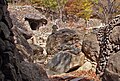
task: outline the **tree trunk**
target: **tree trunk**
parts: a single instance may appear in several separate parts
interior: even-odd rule
[[[57,0],[58,4],[59,15],[61,22],[62,20],[62,8],[60,2],[60,0]]]

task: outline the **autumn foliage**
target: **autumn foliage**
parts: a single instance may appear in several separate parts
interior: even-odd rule
[[[109,22],[109,20],[113,18],[113,16],[115,16],[119,14],[120,14],[120,1],[118,0],[31,0],[32,4],[38,4],[36,5],[41,6],[49,8],[52,10],[54,10],[56,12],[58,11],[61,16],[65,14],[61,12],[65,12],[68,15],[73,15],[79,17],[77,18],[82,18],[86,20],[86,21],[89,20],[90,17],[94,15],[96,15],[98,19],[99,17],[104,23]]]
[[[92,2],[91,4],[90,0],[72,0],[68,2],[67,3],[65,9],[66,10],[68,14],[75,15],[78,17],[85,18],[83,19],[88,20],[90,17],[92,13]]]

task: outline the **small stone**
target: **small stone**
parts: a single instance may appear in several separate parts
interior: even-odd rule
[[[77,70],[81,70],[88,71],[92,69],[92,64],[90,62],[86,62]]]

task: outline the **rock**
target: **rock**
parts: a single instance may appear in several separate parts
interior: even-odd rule
[[[0,17],[2,17],[2,19],[0,19],[0,81],[45,81],[49,81],[47,75],[46,75],[44,70],[39,67],[35,64],[35,65],[31,63],[28,63],[28,68],[27,65],[23,65],[26,63],[20,61],[19,54],[19,53],[15,45],[13,35],[14,37],[14,35],[11,28],[12,28],[13,24],[12,26],[12,20],[10,18],[9,13],[7,9],[7,7],[8,5],[6,0],[0,0],[0,11],[4,12],[3,13],[2,15],[0,12]],[[19,39],[18,40],[20,41],[20,45],[22,43],[24,45],[29,44],[27,43],[22,40],[20,40],[22,37]],[[30,72],[26,72],[26,76],[28,73],[28,77],[24,76],[23,74],[25,70],[29,71]],[[32,50],[28,48],[28,49],[31,53]],[[17,34],[19,38],[19,35],[22,36],[20,35],[22,34],[18,34],[18,31]],[[34,71],[34,73],[31,72]],[[24,69],[22,68],[25,67]],[[31,78],[34,77],[33,79]],[[27,78],[27,80],[25,79]]]
[[[52,34],[48,36],[48,38],[46,42],[46,48],[47,54],[53,55],[59,52],[60,51],[65,51],[66,50],[76,55],[78,55],[81,51],[81,45],[78,33],[76,31],[68,29],[62,29],[58,31],[57,31]]]
[[[29,12],[28,14],[25,14],[25,18],[27,18],[27,19],[35,19],[35,20],[39,20],[43,18],[45,19],[45,16],[39,13],[36,14],[30,14]],[[32,6],[31,6],[31,9],[32,9]],[[37,12],[37,10],[34,9]],[[27,7],[26,7],[27,10]],[[27,12],[26,12],[27,13]]]
[[[28,32],[33,30],[31,28],[28,21],[24,21],[24,27],[27,29],[23,29],[28,31]]]
[[[30,60],[30,56],[34,55],[33,54],[33,50],[27,41],[18,28],[14,27],[13,26],[12,31],[13,31],[15,40],[16,46],[19,51],[21,55],[23,55],[24,58],[29,59],[29,61],[31,61],[33,60]]]
[[[120,81],[120,51],[116,53],[112,55],[111,55],[108,61],[108,63],[103,76],[103,81]]]
[[[6,51],[5,50],[6,46],[5,48],[5,43],[0,37],[0,52]]]
[[[3,32],[4,37],[7,38],[10,36],[10,32],[6,24],[2,22],[0,22],[0,24],[1,28],[0,28]]]
[[[4,5],[3,7],[2,5],[3,10],[3,14],[4,18],[6,21],[6,23],[4,22],[8,27],[9,28],[7,29],[12,28],[13,24],[10,22],[12,21],[10,17],[9,13],[7,9],[8,9],[8,6]],[[5,2],[4,0],[5,4],[7,3]]]
[[[5,42],[7,49],[6,47],[6,51],[10,51],[13,52],[13,48],[14,50],[15,48],[14,44],[13,44],[7,40],[3,41]]]
[[[33,50],[34,56],[35,54],[39,55],[43,54],[44,49],[41,47],[37,45],[30,45]]]
[[[110,36],[109,37],[110,42],[116,44],[116,45],[120,45],[120,26],[116,26],[116,28],[115,26],[111,32]]]
[[[31,45],[31,46],[33,50],[34,56],[33,54],[32,58],[35,63],[37,62],[42,63],[44,63],[46,59],[45,60],[46,57],[44,53],[43,54],[44,49],[38,45]]]
[[[16,56],[17,56],[17,54],[14,42],[13,41],[13,32],[12,34],[11,29],[12,25],[11,20],[9,16],[9,12],[7,10],[7,5],[6,0],[0,0],[0,6],[1,4],[0,12],[1,10],[3,14],[4,15],[0,14],[0,18],[2,15],[2,20],[0,20],[0,81],[22,81],[21,77],[20,77],[21,75],[19,70],[19,66],[18,66],[20,61],[18,59]]]
[[[30,39],[33,35],[33,32],[31,31],[25,31],[24,29],[18,28],[18,29],[21,33],[26,39]]]
[[[23,45],[17,44],[16,43],[16,47],[23,58],[28,60],[29,62],[30,55],[27,51],[25,47]]]
[[[21,62],[21,67],[20,71],[21,69],[22,78],[23,80],[28,81],[49,81],[48,77],[45,71],[42,67],[38,65],[33,63]]]
[[[58,28],[57,25],[53,25],[52,28],[52,33],[56,32]]]
[[[64,29],[60,29],[62,30],[56,31],[50,35],[49,36],[46,43],[47,43],[46,46],[46,50],[48,54],[55,55],[48,63],[47,65],[50,70],[60,73],[66,72],[70,72],[77,69],[80,66],[84,63],[84,55],[85,54],[81,53],[81,42],[79,37],[78,32],[74,31],[76,30]]]
[[[90,62],[86,62],[77,70],[88,71],[92,69],[92,64]]]
[[[56,53],[54,57],[48,62],[47,67],[49,69],[56,72],[61,73],[67,72],[71,70],[72,68],[81,66],[84,62],[84,54],[78,55],[73,55],[72,53],[65,51],[61,51],[57,53]]]
[[[73,70],[73,71],[77,69],[77,67],[79,67],[83,65],[84,63],[85,56],[82,52],[78,55],[72,55],[72,58],[70,63],[70,67],[68,72]]]
[[[85,56],[91,60],[92,61],[93,61],[97,62],[98,56],[99,58],[99,53],[100,49],[99,42],[97,40],[96,34],[92,33],[87,33],[89,34],[85,35],[85,37],[83,41],[82,47],[82,51],[85,55]]]
[[[67,72],[70,65],[70,63],[72,56],[69,52],[60,52],[54,56],[51,61],[48,62],[47,67],[51,70],[62,73],[63,72]]]
[[[44,18],[45,19],[44,15],[43,15],[37,10],[32,6],[28,5],[24,5],[20,6],[21,5],[17,6],[19,5],[13,6],[15,5],[12,6],[11,4],[9,7],[8,5],[8,9],[10,12],[10,16],[14,25],[15,26],[21,28],[22,28],[28,31],[29,30],[31,30],[30,25],[27,24],[27,27],[26,25],[25,21],[26,22],[24,18],[27,17],[25,18],[38,19],[36,20]]]

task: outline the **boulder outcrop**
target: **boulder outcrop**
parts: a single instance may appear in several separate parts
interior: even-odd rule
[[[85,56],[91,60],[92,61],[93,61],[97,62],[99,55],[100,48],[99,43],[97,40],[97,38],[96,34],[91,32],[92,33],[88,33],[87,36],[86,34],[84,39],[83,42],[82,47],[82,51],[85,55]]]
[[[111,56],[110,57],[108,61],[107,68],[106,66],[105,72],[103,76],[103,81],[120,81],[120,51],[116,53]]]
[[[53,71],[61,73],[68,72],[72,69],[77,67],[77,68],[81,66],[84,62],[85,55],[84,57],[84,55],[81,51],[81,45],[79,35],[76,31],[68,29],[62,29],[60,30],[55,32],[50,35],[49,36],[46,43],[47,43],[46,48],[46,50],[48,54],[49,56],[49,54],[54,55],[52,59],[49,61],[47,65],[48,65],[48,69],[52,70]]]
[[[20,63],[21,69],[20,68],[22,76],[23,81],[49,81],[49,80],[45,71],[40,65],[33,63],[22,62]]]
[[[80,40],[79,37],[78,33],[76,31],[68,29],[62,29],[58,31],[57,31],[54,33],[50,35],[49,36],[46,43],[46,48],[47,54],[53,55],[59,52],[60,51],[66,51],[66,50],[76,55],[78,55],[81,51],[81,44],[79,40]]]
[[[75,70],[81,66],[82,64],[83,66],[84,60],[84,54],[78,55],[73,55],[72,53],[65,51],[61,51],[57,53],[56,54],[47,64],[47,68],[55,72],[61,73],[68,72],[71,70],[71,72],[73,68],[77,68]]]
[[[109,38],[110,42],[117,45],[120,45],[120,26],[116,26],[116,27],[112,29],[114,30],[112,30],[110,35]]]

